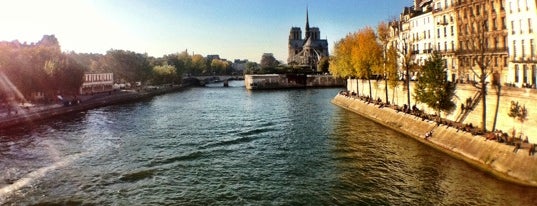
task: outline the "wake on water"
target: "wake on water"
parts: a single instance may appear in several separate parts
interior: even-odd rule
[[[27,174],[23,177],[9,185],[4,187],[0,188],[0,204],[5,203],[7,199],[17,191],[25,187],[30,185],[37,180],[43,177],[50,171],[62,168],[70,164],[74,161],[82,156],[82,153],[76,154],[68,156],[59,161],[58,161],[53,164],[49,166],[43,167],[37,170],[31,172]]]

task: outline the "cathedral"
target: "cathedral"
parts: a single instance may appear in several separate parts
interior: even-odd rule
[[[292,27],[290,31],[288,47],[288,59],[287,61],[289,65],[296,65],[300,66],[309,67],[316,70],[318,63],[322,57],[328,57],[328,43],[326,39],[321,39],[320,35],[320,31],[318,27],[309,27],[309,21],[308,10],[306,10],[306,16],[305,35],[303,39],[302,35],[302,31],[300,27]]]

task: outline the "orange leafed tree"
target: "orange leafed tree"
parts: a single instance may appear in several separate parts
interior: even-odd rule
[[[346,78],[354,77],[353,72],[353,67],[351,59],[351,55],[352,47],[354,43],[354,34],[349,34],[344,38],[335,43],[334,54],[331,56],[329,66],[330,64],[329,70],[331,74],[337,77]]]
[[[361,29],[356,33],[356,42],[352,48],[352,63],[357,77],[367,78],[369,86],[369,97],[372,98],[371,78],[372,78],[374,74],[379,74],[382,70],[382,47],[377,40],[377,37],[374,30],[370,27],[366,27]]]

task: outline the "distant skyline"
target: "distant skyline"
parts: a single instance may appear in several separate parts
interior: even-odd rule
[[[366,26],[376,27],[378,23],[398,16],[405,6],[412,6],[412,0],[330,0],[316,1],[298,0],[294,1],[282,0],[223,0],[219,1],[211,0],[52,0],[45,1],[32,0],[0,0],[0,41],[38,42],[43,35],[54,34],[58,39],[63,51],[73,51],[79,53],[104,53],[111,49],[123,49],[158,57],[167,54],[185,51],[206,55],[216,54],[231,61],[235,59],[247,59],[258,63],[263,53],[273,53],[277,60],[287,62],[287,40],[291,27],[300,27],[304,30],[306,18],[306,6],[309,10],[310,26],[320,27],[321,38],[327,38],[332,53],[334,43],[346,35]]]

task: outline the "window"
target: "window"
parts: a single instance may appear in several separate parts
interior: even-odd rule
[[[447,37],[447,29],[448,28],[444,27],[444,37]]]
[[[529,33],[533,33],[532,25],[531,21],[532,23],[531,18],[528,18],[528,31]]]
[[[524,64],[523,67],[523,82],[525,83],[529,83],[528,80],[527,69],[528,69],[526,64]]]
[[[504,57],[503,59],[504,67],[507,67],[508,66],[508,62],[507,57]]]
[[[440,38],[440,28],[438,28],[437,31],[437,38]]]
[[[524,42],[526,41],[522,40],[521,41],[521,57],[525,57],[525,47]]]
[[[515,82],[518,82],[518,64],[515,64]]]
[[[497,30],[496,19],[497,18],[493,18],[492,21],[492,26],[493,30]]]
[[[498,40],[496,36],[494,39],[494,49],[498,49]]]
[[[535,55],[534,50],[534,40],[532,39],[530,39],[530,56],[532,59],[536,56],[533,55]]]
[[[498,65],[498,58],[496,55],[494,58],[494,66],[497,67]]]
[[[447,51],[447,42],[444,42],[444,51]]]
[[[513,45],[512,43],[513,47],[512,49],[513,51],[513,57],[517,58],[515,57],[517,57],[516,46],[516,40],[513,40]]]
[[[501,21],[502,23],[502,29],[506,29],[506,21],[505,17],[502,17]]]
[[[534,87],[536,85],[537,69],[536,65],[532,65],[532,80],[531,82]]]
[[[451,50],[454,51],[454,41],[451,41]]]
[[[454,27],[452,26],[450,27],[451,31],[451,36],[454,36]]]
[[[511,21],[512,34],[516,34],[515,33],[514,21]]]
[[[480,15],[480,7],[478,4],[476,7],[476,13],[475,11],[477,17],[478,16]]]

